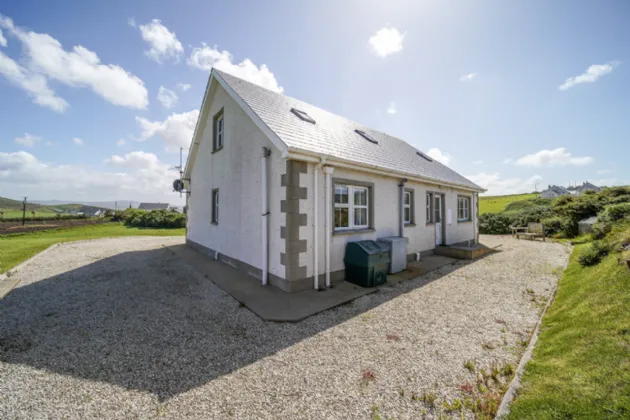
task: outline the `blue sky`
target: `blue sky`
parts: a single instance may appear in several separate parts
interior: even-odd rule
[[[624,163],[630,128],[630,41],[630,3],[623,1],[465,1],[383,1],[149,2],[19,1],[0,5],[0,99],[0,196],[42,199],[112,200],[123,199],[181,202],[168,186],[177,173],[167,168],[178,163],[178,147],[189,143],[211,65],[399,137],[427,152],[496,194],[514,193],[548,185],[588,180],[605,184],[630,184],[630,174]]]

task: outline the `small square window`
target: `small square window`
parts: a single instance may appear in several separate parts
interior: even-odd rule
[[[458,196],[458,221],[467,221],[471,220],[471,198],[464,196]]]
[[[299,110],[295,108],[292,108],[291,111],[294,114],[302,120],[308,122],[312,124],[316,124],[316,121],[304,111]]]
[[[430,162],[431,162],[434,160],[420,151],[416,151],[416,154],[421,157]]]
[[[334,189],[334,230],[363,229],[369,227],[369,188],[365,187],[339,184],[335,184]]]
[[[370,135],[364,131],[356,129],[355,132],[361,136],[365,139],[372,143],[377,144],[378,144],[378,141],[376,140]]]

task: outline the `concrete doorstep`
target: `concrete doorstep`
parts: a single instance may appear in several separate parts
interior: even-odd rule
[[[263,286],[259,280],[223,263],[182,244],[166,247],[223,290],[264,320],[279,322],[297,322],[315,314],[332,308],[353,300],[359,297],[378,291],[379,287],[369,288],[364,288],[348,282],[342,282],[329,289],[320,291],[310,290],[297,293],[288,293],[270,285]],[[388,277],[388,282],[381,286],[390,286],[401,281],[417,277],[427,272],[452,263],[457,260],[446,257],[429,257],[419,263],[411,263],[410,270]]]

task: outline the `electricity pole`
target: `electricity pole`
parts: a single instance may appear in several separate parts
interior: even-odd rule
[[[23,204],[23,211],[22,226],[26,225],[25,224],[25,219],[26,205],[27,197],[24,197]]]

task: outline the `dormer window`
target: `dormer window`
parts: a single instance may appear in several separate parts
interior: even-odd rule
[[[355,132],[371,143],[378,144],[378,141],[376,140],[367,133],[361,130],[356,129]]]
[[[421,152],[417,151],[416,150],[416,154],[421,157],[425,159],[430,162],[434,161],[433,160],[433,159]]]
[[[294,114],[302,120],[308,122],[315,125],[316,121],[314,119],[305,112],[292,107],[291,112]]]

